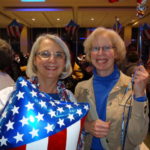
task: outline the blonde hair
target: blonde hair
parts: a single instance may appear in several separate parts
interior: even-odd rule
[[[115,49],[114,50],[117,55],[117,59],[116,57],[115,62],[117,64],[121,64],[121,63],[124,59],[126,55],[126,49],[125,44],[121,37],[120,37],[118,33],[111,29],[108,29],[103,27],[99,27],[95,29],[87,38],[84,42],[84,50],[86,54],[86,57],[87,61],[91,62],[91,55],[92,43],[94,39],[98,36],[105,35],[109,38],[111,42],[113,47],[115,47]]]
[[[27,65],[27,68],[26,73],[29,78],[31,78],[35,76],[37,76],[37,69],[34,63],[34,59],[36,55],[37,50],[38,51],[40,44],[44,39],[48,39],[52,40],[56,43],[61,47],[65,54],[66,62],[64,70],[61,75],[60,78],[61,79],[63,79],[69,76],[72,72],[71,60],[70,53],[68,47],[62,39],[56,35],[48,34],[43,34],[39,36],[34,43],[32,47],[31,51]]]

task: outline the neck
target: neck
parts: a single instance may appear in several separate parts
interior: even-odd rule
[[[57,80],[42,80],[44,79],[40,80],[40,78],[38,78],[39,88],[40,91],[47,93],[52,93],[50,94],[55,93],[57,93]]]
[[[104,71],[96,70],[98,75],[102,77],[105,77],[110,75],[114,70],[114,68],[111,69],[106,71]]]

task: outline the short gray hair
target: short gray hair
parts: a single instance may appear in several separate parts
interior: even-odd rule
[[[35,65],[34,64],[34,59],[36,55],[37,50],[38,51],[40,44],[44,39],[48,39],[52,40],[60,46],[64,52],[66,57],[64,58],[66,58],[66,62],[64,70],[61,75],[60,78],[60,79],[64,79],[68,77],[72,72],[71,58],[69,49],[68,48],[68,47],[62,39],[56,35],[48,34],[43,34],[39,36],[34,43],[31,50],[29,58],[27,65],[27,68],[26,73],[29,78],[31,78],[35,76],[37,76],[37,69]]]
[[[99,27],[95,29],[87,38],[84,42],[84,50],[86,54],[86,57],[87,61],[91,62],[91,53],[92,43],[95,38],[100,35],[104,35],[105,34],[109,38],[112,43],[112,44],[115,48],[114,50],[117,55],[117,57],[115,61],[115,63],[119,64],[119,66],[124,59],[126,55],[126,49],[125,44],[123,40],[117,32],[111,29],[108,29],[103,27]]]

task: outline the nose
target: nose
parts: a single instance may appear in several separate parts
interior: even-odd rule
[[[50,56],[49,55],[48,61],[54,62],[55,60],[55,56],[52,52]]]
[[[99,55],[103,53],[103,48],[101,46],[98,51],[98,53]]]

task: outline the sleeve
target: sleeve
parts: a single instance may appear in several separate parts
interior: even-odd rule
[[[149,109],[148,100],[143,102],[139,102],[135,100],[133,101],[133,105],[131,113],[131,117],[130,117],[127,136],[129,141],[133,143],[135,145],[139,145],[145,138],[147,134],[149,125],[149,118],[148,113],[149,115]]]
[[[9,97],[12,92],[14,88],[15,87],[7,87],[7,88],[0,90],[0,113],[4,107],[9,99]]]

